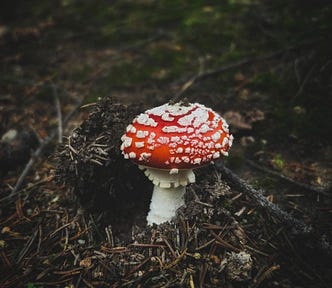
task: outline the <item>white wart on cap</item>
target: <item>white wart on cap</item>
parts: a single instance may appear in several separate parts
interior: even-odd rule
[[[181,102],[173,104],[168,103],[158,107],[149,110],[137,116],[127,128],[125,133],[122,137],[122,142],[121,149],[125,158],[129,159],[138,164],[148,167],[162,169],[190,169],[207,164],[215,159],[228,155],[228,151],[232,144],[233,136],[229,134],[228,126],[225,120],[217,113],[201,104],[195,103],[185,104]]]

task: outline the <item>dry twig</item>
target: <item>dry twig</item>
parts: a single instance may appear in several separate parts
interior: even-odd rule
[[[312,44],[320,40],[315,39],[315,40],[308,41],[297,45],[290,46],[280,50],[272,52],[262,56],[245,58],[237,62],[224,65],[216,69],[205,72],[202,72],[200,68],[198,74],[194,76],[183,84],[180,90],[171,100],[175,102],[178,102],[187,90],[196,83],[201,81],[209,77],[213,77],[215,76],[231,70],[246,66],[250,64],[264,61],[275,58],[281,55],[286,52],[292,51],[302,46]],[[297,94],[301,93],[302,87]],[[305,78],[303,85],[304,87],[306,80]],[[309,73],[309,77],[312,72]]]
[[[62,143],[63,132],[63,128],[61,106],[59,97],[58,92],[58,88],[53,82],[52,84],[52,88],[55,104],[57,113],[58,121],[58,143]]]
[[[232,185],[237,189],[249,196],[251,200],[253,200],[255,204],[262,208],[266,209],[270,214],[278,219],[283,223],[289,228],[291,228],[294,234],[307,234],[312,232],[313,228],[307,225],[301,221],[292,217],[291,215],[286,212],[282,210],[275,204],[267,200],[262,189],[257,190],[252,187],[237,175],[227,168],[219,161],[215,163],[217,168],[230,183]]]
[[[58,129],[54,129],[50,134],[50,135],[46,137],[44,141],[41,142],[39,146],[34,152],[31,157],[29,161],[26,165],[23,171],[19,177],[13,189],[9,195],[0,199],[0,203],[7,203],[9,204],[16,199],[16,198],[20,193],[20,189],[26,177],[29,173],[31,169],[37,158],[41,155],[44,150],[53,140],[58,134],[59,130]],[[64,119],[63,123],[66,124],[76,112],[83,102],[84,101],[84,97],[83,97],[66,116]]]
[[[330,194],[326,191],[329,189],[323,189],[325,188],[321,187],[310,185],[296,181],[282,174],[262,166],[252,161],[247,159],[246,164],[258,170],[276,177],[301,188],[305,189],[305,190],[314,192],[318,194],[322,194],[326,196],[330,196]]]
[[[290,50],[296,48],[292,46],[285,49],[270,53],[259,57],[255,57],[245,58],[237,62],[225,65],[222,66],[216,69],[205,72],[203,72],[200,70],[198,74],[194,76],[183,84],[180,90],[172,99],[172,101],[177,102],[178,102],[187,90],[196,83],[201,81],[209,77],[212,77],[221,74],[230,70],[242,67],[253,63],[258,62],[264,61],[278,56],[283,53]]]
[[[216,167],[230,183],[230,185],[244,193],[258,206],[264,209],[269,212],[272,216],[276,218],[281,222],[288,228],[289,228],[292,234],[298,236],[306,236],[304,235],[312,236],[306,239],[310,245],[314,245],[318,249],[325,252],[329,255],[332,255],[332,247],[331,243],[327,240],[325,235],[315,235],[315,230],[312,226],[308,225],[301,221],[293,217],[288,213],[279,208],[278,206],[268,200],[264,195],[264,191],[261,189],[257,190],[252,187],[237,175],[227,168],[226,168],[220,161],[216,162]],[[310,243],[311,240],[314,243]]]

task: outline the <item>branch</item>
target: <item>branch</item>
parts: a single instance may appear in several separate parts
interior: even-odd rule
[[[301,221],[293,217],[288,213],[282,210],[275,204],[267,200],[262,189],[257,190],[255,189],[237,175],[227,168],[219,161],[215,163],[216,169],[222,173],[222,174],[230,183],[235,188],[246,194],[257,206],[265,209],[273,216],[283,223],[286,226],[291,229],[294,234],[308,234],[312,232],[313,228],[307,225]]]
[[[301,95],[303,92],[306,85],[313,73],[316,67],[315,63],[310,69],[308,72],[305,76],[302,82],[299,87],[298,91],[297,92],[291,99],[290,103],[294,104],[299,95]]]
[[[215,76],[230,70],[234,69],[248,65],[252,63],[258,62],[270,59],[275,57],[281,54],[286,51],[288,51],[292,49],[294,49],[294,46],[293,48],[289,48],[279,51],[274,52],[260,57],[256,57],[246,58],[237,62],[225,65],[213,70],[212,70],[202,73],[201,72],[194,76],[183,84],[180,90],[172,99],[172,101],[177,102],[178,102],[186,91],[192,86],[196,83],[201,81],[209,77]]]
[[[304,247],[319,250],[330,257],[332,256],[332,245],[329,241],[328,237],[324,234],[320,235],[312,226],[308,225],[297,219],[296,219],[273,203],[269,202],[264,195],[264,190],[262,189],[257,190],[252,187],[244,180],[223,165],[221,161],[215,162],[215,166],[219,172],[223,175],[230,185],[247,195],[257,206],[266,210],[273,216],[285,225],[291,231],[294,236],[300,236],[300,238]],[[309,237],[302,237],[304,236],[311,236]]]
[[[180,91],[170,100],[174,102],[178,102],[186,91],[192,86],[196,83],[201,81],[209,77],[212,77],[221,74],[230,70],[242,67],[253,63],[260,62],[274,58],[286,52],[292,51],[302,46],[309,45],[321,40],[313,39],[315,40],[306,41],[302,43],[295,45],[290,46],[283,49],[266,54],[262,56],[252,57],[245,58],[237,62],[233,63],[227,64],[216,69],[201,73],[201,71],[183,84]]]
[[[293,185],[297,186],[308,191],[310,191],[327,196],[331,196],[329,192],[328,194],[329,187],[325,188],[317,186],[310,185],[293,180],[293,179],[282,174],[262,166],[252,161],[247,159],[245,162],[246,162],[246,164],[256,169],[265,173],[267,173],[273,176],[288,182]]]
[[[18,195],[20,194],[21,190],[19,190],[21,187],[26,177],[30,171],[37,158],[41,155],[44,150],[53,140],[58,134],[59,131],[57,126],[52,132],[51,132],[49,136],[46,137],[44,141],[41,142],[39,146],[34,152],[31,157],[29,161],[26,165],[23,171],[19,177],[13,189],[9,195],[5,197],[0,199],[0,203],[6,202],[8,204],[15,200]],[[76,112],[79,107],[81,106],[84,100],[84,96],[66,116],[64,119],[63,123],[66,124]]]
[[[54,97],[55,104],[57,113],[58,121],[58,143],[62,143],[63,132],[63,128],[61,106],[59,97],[57,87],[53,82],[52,84],[52,89]]]

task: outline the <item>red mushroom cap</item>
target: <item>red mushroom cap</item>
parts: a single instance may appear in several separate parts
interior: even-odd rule
[[[229,134],[228,125],[222,117],[211,109],[197,103],[193,103],[185,104],[181,102],[173,104],[169,103],[146,111],[135,118],[132,124],[128,125],[125,134],[121,137],[122,142],[121,149],[123,154],[126,159],[130,158],[134,162],[143,166],[161,169],[190,169],[204,165],[224,155],[228,155],[228,151],[232,144],[233,136]]]

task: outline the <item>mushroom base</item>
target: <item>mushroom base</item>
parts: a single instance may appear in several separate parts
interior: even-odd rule
[[[176,214],[176,210],[184,204],[184,200],[185,186],[179,186],[175,188],[174,187],[170,188],[163,188],[159,186],[154,186],[150,207],[150,211],[148,214],[147,219],[148,225],[152,225],[153,223],[157,224],[157,225],[171,220]]]

